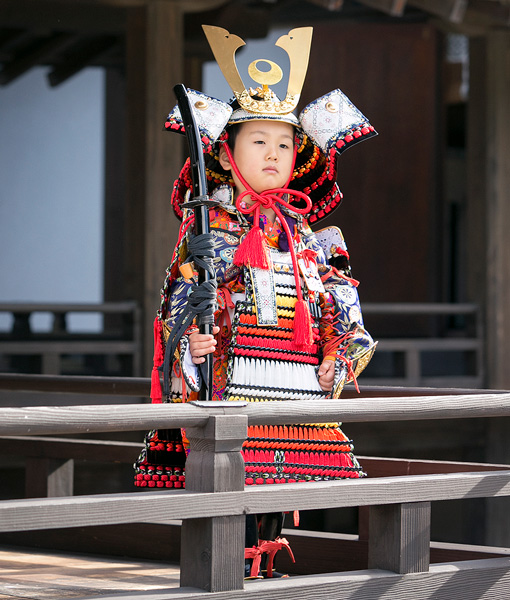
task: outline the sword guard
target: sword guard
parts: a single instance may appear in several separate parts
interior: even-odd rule
[[[217,205],[217,201],[210,199],[208,195],[199,195],[201,196],[196,196],[191,200],[187,202],[182,204],[183,207],[188,208],[194,208],[198,206],[204,206],[213,207]]]

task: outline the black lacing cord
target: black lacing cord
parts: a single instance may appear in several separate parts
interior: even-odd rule
[[[189,256],[186,262],[193,261],[196,267],[204,270],[210,275],[210,279],[199,284],[193,284],[185,308],[175,323],[166,345],[164,361],[162,368],[163,372],[163,392],[165,397],[169,397],[169,374],[171,360],[182,337],[195,318],[199,316],[199,324],[214,324],[214,314],[216,303],[216,295],[217,285],[213,263],[214,253],[214,234],[208,233],[195,236],[188,243],[188,250]],[[201,370],[202,365],[199,365],[203,381],[205,373]]]

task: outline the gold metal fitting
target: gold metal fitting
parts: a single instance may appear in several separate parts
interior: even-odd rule
[[[241,107],[247,111],[259,114],[287,114],[293,111],[298,104],[308,65],[313,27],[304,27],[292,29],[289,33],[280,37],[275,44],[286,51],[290,60],[290,69],[287,90],[285,99],[281,101],[272,100],[272,93],[268,86],[279,82],[282,78],[283,72],[279,65],[266,59],[257,59],[250,64],[248,71],[253,80],[262,85],[263,99],[253,98],[241,78],[235,62],[235,52],[246,43],[238,36],[230,33],[227,29],[206,25],[202,26],[218,65],[231,88]],[[270,67],[269,71],[262,71],[257,67],[257,63],[267,63]]]

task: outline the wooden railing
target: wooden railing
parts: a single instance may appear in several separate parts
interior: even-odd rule
[[[52,374],[65,374],[64,356],[113,356],[121,359],[128,358],[129,364],[123,369],[125,375],[137,376],[141,374],[141,327],[140,310],[135,302],[113,302],[111,303],[68,303],[0,303],[0,313],[10,314],[12,321],[12,326],[9,332],[0,333],[0,356],[3,361],[2,369],[17,372]],[[102,331],[73,333],[69,328],[68,317],[73,314],[88,315],[99,315],[103,320]],[[37,332],[32,328],[31,319],[33,315],[50,313],[51,319],[51,326],[48,332]],[[96,361],[92,368],[96,375],[101,369],[105,375],[108,368],[103,361],[99,367]],[[70,365],[73,371],[85,368],[81,365]]]
[[[413,387],[419,386],[444,387],[483,388],[485,373],[483,352],[484,344],[482,319],[478,305],[466,303],[365,303],[362,308],[368,330],[379,340],[377,351],[363,378],[365,384]],[[405,319],[409,322],[410,317],[427,321],[423,327],[423,335],[417,335],[416,331],[399,331],[398,322]],[[378,337],[377,326],[371,329],[373,320],[381,317],[392,322],[398,335],[389,336],[385,333]]]
[[[14,500],[0,502],[0,531],[16,531],[128,523],[169,523],[182,518],[181,586],[189,589],[173,590],[171,597],[193,599],[202,598],[204,589],[219,598],[243,598],[248,592],[258,598],[306,599],[311,597],[344,598],[376,598],[391,590],[392,598],[507,598],[510,592],[510,557],[429,565],[430,527],[430,502],[441,500],[510,496],[510,470],[411,475],[371,479],[244,487],[244,464],[240,452],[248,424],[275,424],[342,421],[407,421],[430,419],[501,417],[510,415],[510,393],[460,394],[355,400],[245,404],[241,403],[198,403],[167,405],[132,405],[8,408],[0,408],[0,436],[73,434],[186,427],[192,450],[187,466],[187,489],[121,494]],[[246,514],[280,511],[307,510],[346,506],[369,506],[368,570],[267,581],[262,585],[243,590],[244,519]]]
[[[483,329],[479,307],[473,304],[451,303],[366,303],[362,307],[368,329],[379,342],[378,350],[364,377],[365,384],[374,385],[416,387],[418,386],[480,388],[484,386]],[[129,357],[131,367],[125,375],[138,377],[141,373],[141,341],[139,308],[131,302],[96,304],[0,304],[0,313],[10,313],[13,323],[11,332],[0,334],[0,355],[8,365],[0,368],[14,372],[53,374],[65,374],[62,357],[69,355],[92,355],[97,354]],[[73,313],[99,313],[108,324],[114,316],[115,325],[95,334],[74,334],[69,332],[67,317]],[[52,330],[45,334],[34,333],[30,324],[31,315],[49,312],[52,316]],[[430,374],[425,368],[427,363],[444,364],[448,357],[452,357],[460,364],[458,373]],[[377,319],[394,321],[396,334],[389,335],[386,330],[378,332]],[[33,356],[37,357],[37,367],[18,369],[16,364]],[[423,326],[407,331],[401,319],[408,319]],[[96,371],[92,375],[107,373]]]

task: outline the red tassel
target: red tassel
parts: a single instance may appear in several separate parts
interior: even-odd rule
[[[160,320],[157,317],[154,322],[154,344],[153,367],[151,375],[151,394],[152,403],[162,403],[162,396],[161,383],[160,383],[158,367],[163,364],[164,356],[161,333],[162,333],[162,325]]]
[[[237,266],[249,266],[268,270],[270,267],[268,256],[265,236],[260,227],[253,227],[245,237],[236,252],[233,263]]]
[[[295,306],[294,329],[294,340],[296,344],[302,346],[311,345],[313,342],[313,338],[311,317],[308,306],[303,299],[297,301]]]

